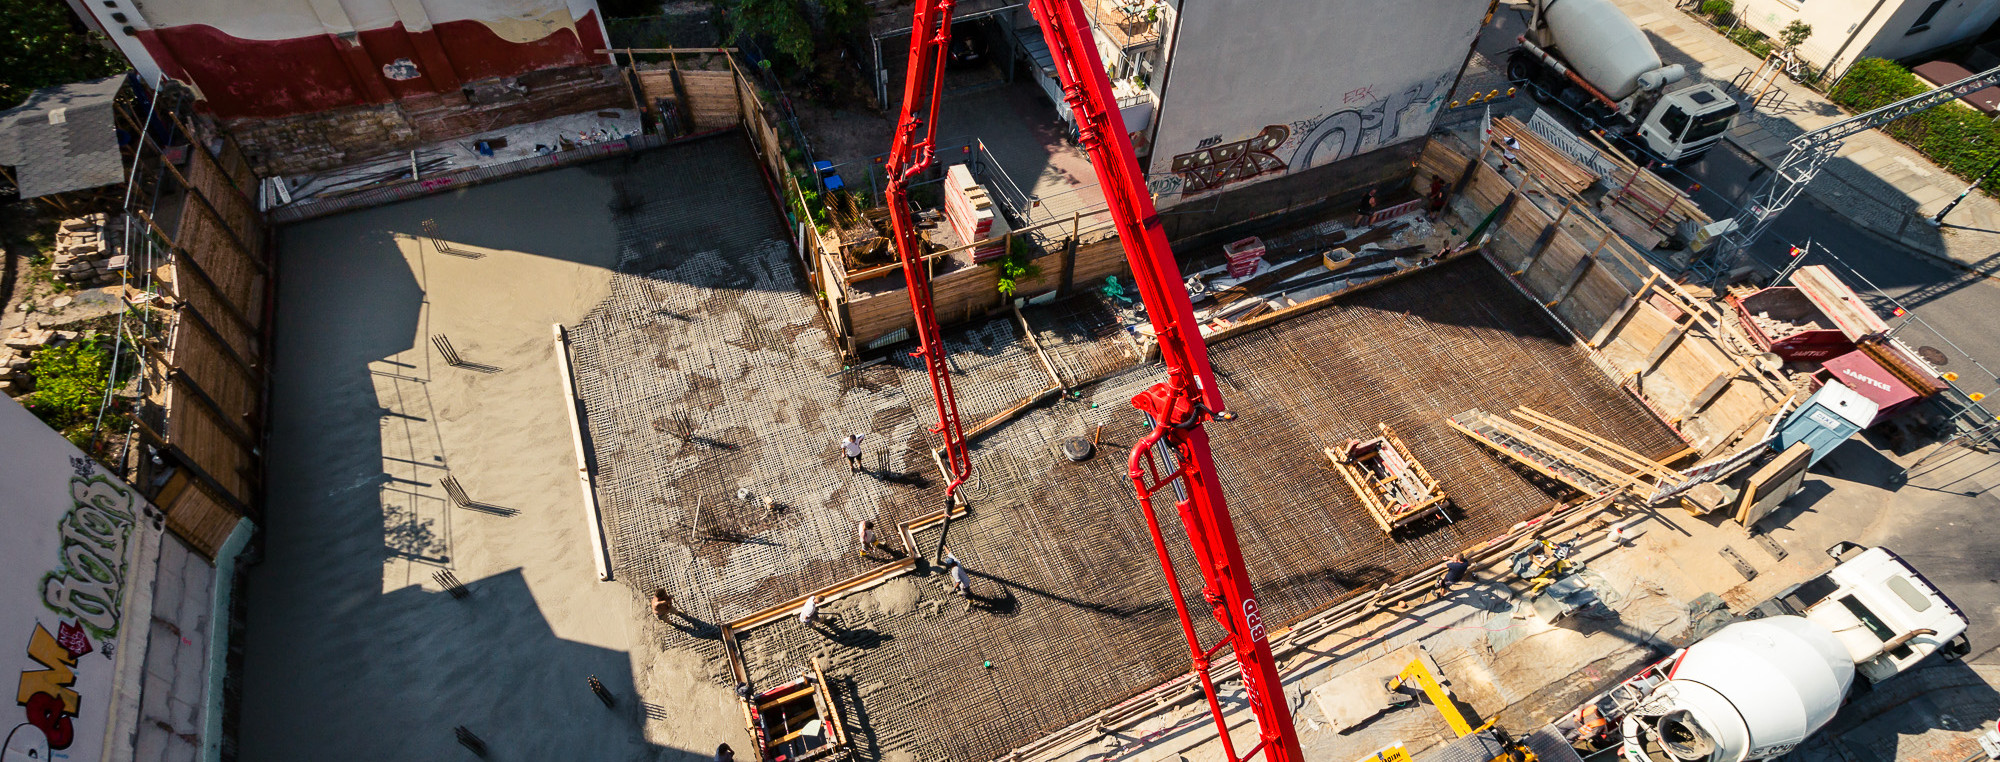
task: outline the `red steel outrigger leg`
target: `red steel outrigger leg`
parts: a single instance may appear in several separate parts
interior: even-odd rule
[[[947,354],[933,307],[928,267],[910,209],[908,190],[910,181],[932,166],[935,159],[936,123],[944,68],[949,44],[953,3],[949,0],[919,1],[914,10],[909,63],[898,122],[886,164],[885,203],[889,212],[895,247],[904,273],[920,346],[913,355],[923,358],[932,383],[939,422],[934,430],[943,440],[950,480],[945,489],[944,510],[945,521],[937,555],[942,555],[956,492],[970,476],[971,464],[950,379]]]
[[[1230,762],[1252,759],[1261,750],[1269,762],[1302,762],[1302,754],[1263,623],[1217,476],[1203,424],[1210,419],[1228,420],[1183,281],[1146,186],[1080,0],[1030,0],[1031,11],[1042,27],[1083,144],[1089,154],[1160,345],[1169,379],[1134,397],[1133,404],[1151,418],[1155,429],[1134,447],[1128,465],[1190,647],[1190,651]],[[1166,486],[1174,488],[1178,510],[1204,582],[1202,594],[1227,637],[1204,649],[1197,636],[1154,512],[1153,493]],[[1236,755],[1209,670],[1212,658],[1227,643],[1238,662],[1246,696],[1259,723],[1259,743],[1241,756]]]

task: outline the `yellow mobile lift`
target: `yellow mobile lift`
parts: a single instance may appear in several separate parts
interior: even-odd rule
[[[1358,762],[1582,762],[1576,752],[1553,728],[1545,727],[1519,739],[1512,739],[1494,727],[1492,721],[1475,727],[1459,708],[1451,693],[1421,659],[1411,661],[1400,673],[1387,681],[1389,691],[1398,691],[1405,685],[1415,684],[1438,711],[1458,738],[1425,754],[1420,761],[1413,758],[1401,742],[1383,749]]]

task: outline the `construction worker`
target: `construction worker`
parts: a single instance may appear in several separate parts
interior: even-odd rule
[[[866,559],[872,550],[883,545],[878,538],[872,524],[872,520],[863,519],[859,523],[858,532],[859,556]]]
[[[680,612],[675,608],[673,596],[667,593],[663,588],[658,588],[651,595],[651,610],[659,620],[664,622],[669,621]]]
[[[1439,579],[1435,589],[1436,594],[1440,596],[1448,594],[1452,586],[1464,579],[1469,569],[1469,564],[1461,551],[1445,558],[1445,572]]]
[[[810,595],[801,608],[799,615],[799,620],[802,625],[810,626],[817,620],[819,600],[816,595]]]
[[[1447,204],[1447,184],[1442,176],[1434,176],[1431,181],[1427,197],[1427,209],[1429,217],[1434,220],[1440,217]]]
[[[1366,192],[1357,210],[1357,217],[1353,227],[1359,228],[1364,227],[1368,224],[1370,218],[1379,206],[1379,196],[1377,190],[1372,188]]]
[[[947,570],[953,582],[955,594],[962,596],[969,596],[970,590],[970,582],[969,577],[963,565],[956,558],[948,558],[946,562]]]
[[[862,457],[861,442],[865,435],[861,434],[853,434],[846,437],[840,444],[843,453],[850,467],[850,473],[859,472],[863,470],[861,458]]]

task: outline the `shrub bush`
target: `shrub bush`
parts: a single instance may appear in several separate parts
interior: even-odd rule
[[[1745,26],[1741,26],[1727,35],[1731,40],[1760,58],[1767,56],[1774,49],[1768,38],[1760,32]]]
[[[1733,9],[1733,4],[1731,0],[1706,0],[1700,4],[1700,13],[1713,17],[1719,17],[1731,13]]]
[[[2000,131],[1983,115],[1957,102],[1949,102],[1923,112],[1890,123],[1883,128],[1889,135],[1911,146],[1958,176],[1969,180],[1979,175],[2000,159]],[[1909,71],[1890,61],[1878,58],[1864,58],[1852,66],[1831,95],[1832,100],[1856,112],[1863,112],[1931,90]],[[1982,182],[1982,188],[1991,193],[2000,193],[2000,176]]]
[[[110,350],[102,336],[92,336],[54,347],[43,347],[33,354],[29,371],[35,382],[35,391],[23,398],[23,405],[52,428],[67,435],[79,427],[87,427],[94,423],[108,383]]]

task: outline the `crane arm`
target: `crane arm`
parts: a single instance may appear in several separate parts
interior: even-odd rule
[[[1789,141],[1790,149],[1749,198],[1749,208],[1737,217],[1735,226],[1717,244],[1714,258],[1721,266],[1716,275],[1720,277],[1726,269],[1742,262],[1748,255],[1749,249],[1782,211],[1799,196],[1825,163],[1835,156],[1845,139],[1868,129],[1879,127],[1988,87],[2000,82],[2000,66],[1953,83],[1865,112],[1800,135]]]
[[[1795,148],[1806,147],[1831,141],[1839,141],[1865,130],[1878,127],[2000,83],[2000,66],[1953,83],[1862,113],[1803,134],[1789,142]]]
[[[1030,9],[1042,29],[1082,143],[1091,160],[1160,347],[1168,378],[1133,398],[1133,404],[1151,418],[1154,429],[1135,446],[1127,463],[1200,678],[1229,762],[1253,758],[1260,749],[1269,762],[1301,762],[1303,756],[1203,427],[1208,420],[1228,418],[1183,280],[1138,163],[1080,0],[1030,0]],[[1204,584],[1202,597],[1227,636],[1223,641],[1204,649],[1197,636],[1153,507],[1153,492],[1170,486]],[[1226,645],[1232,647],[1247,699],[1257,719],[1260,741],[1240,758],[1236,753],[1209,670],[1210,658]]]
[[[924,262],[922,245],[909,204],[909,183],[934,164],[937,116],[952,20],[952,0],[919,1],[914,9],[909,63],[893,144],[885,162],[886,173],[885,204],[889,212],[894,246],[902,266],[920,348],[913,354],[923,359],[932,385],[939,424],[933,429],[942,439],[949,480],[943,497],[947,533],[952,504],[956,494],[971,474],[971,464],[947,363],[948,357],[932,302],[928,264]]]
[[[1030,9],[1043,30],[1082,143],[1091,160],[1157,338],[1168,377],[1132,399],[1154,427],[1129,454],[1128,467],[1190,649],[1194,670],[1204,688],[1228,762],[1244,762],[1262,751],[1267,762],[1303,762],[1303,757],[1263,622],[1217,475],[1203,424],[1228,418],[1179,270],[1140,169],[1080,0],[1030,0]],[[905,274],[923,360],[930,375],[952,481],[946,491],[947,529],[952,497],[970,474],[969,455],[959,422],[945,351],[930,296],[929,281],[908,199],[909,183],[933,164],[941,81],[950,40],[952,0],[918,0],[914,11],[911,50],[897,126],[889,156],[886,197],[894,243]],[[1198,637],[1154,508],[1153,493],[1170,487],[1204,585],[1200,595],[1227,636],[1213,646],[1204,647]],[[1211,659],[1226,645],[1233,650],[1247,699],[1258,721],[1260,742],[1242,756],[1237,756],[1210,671]]]

